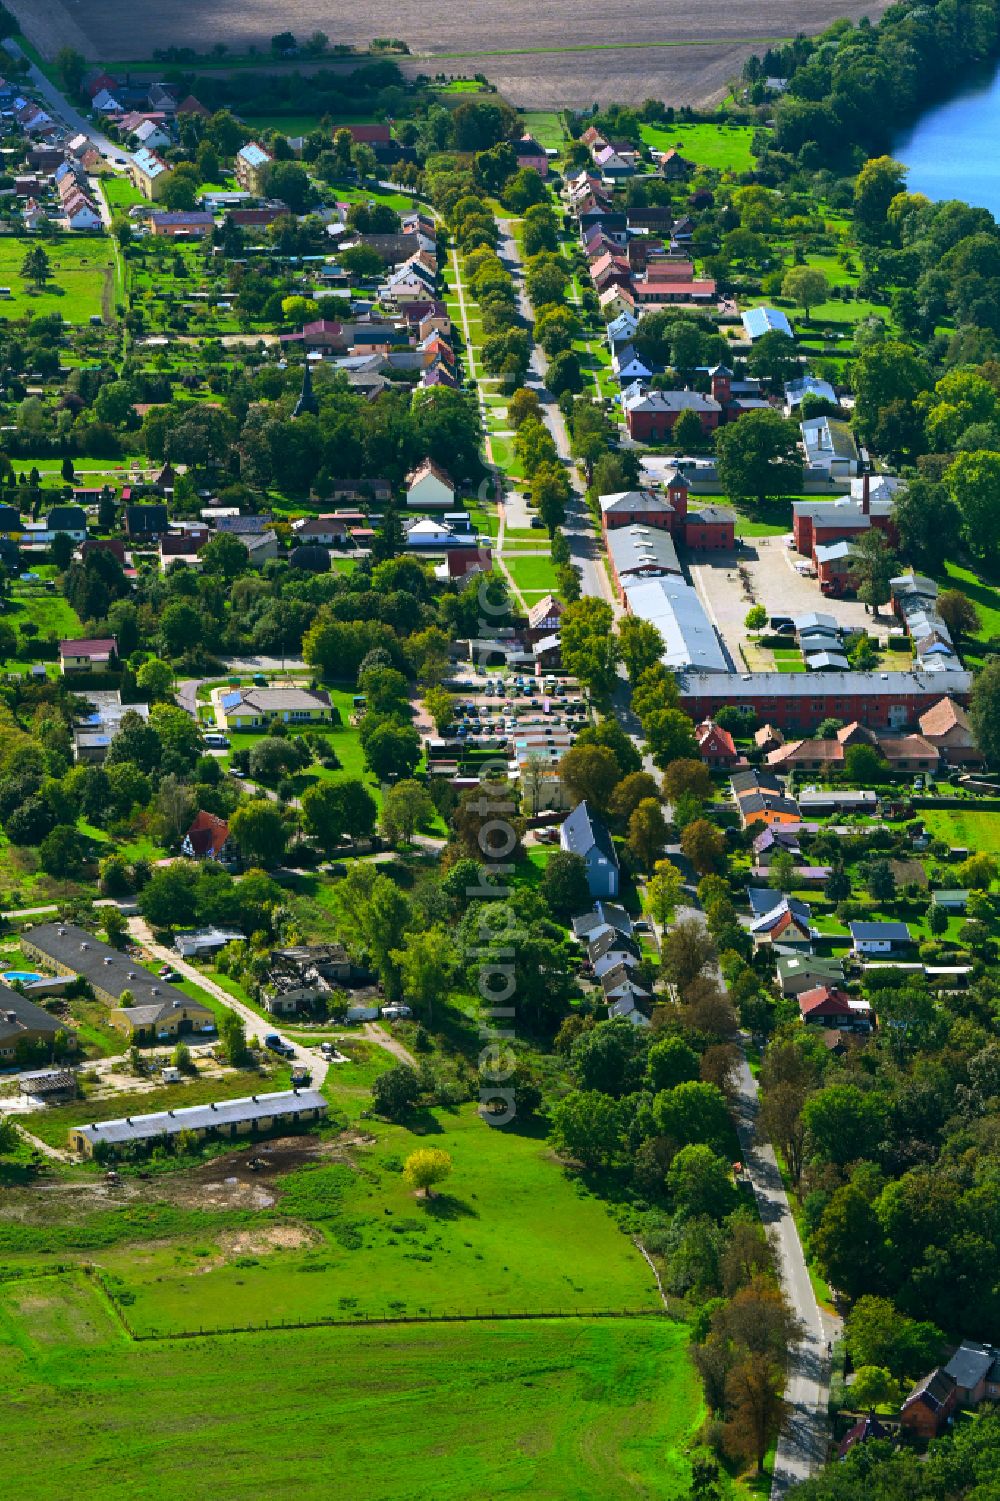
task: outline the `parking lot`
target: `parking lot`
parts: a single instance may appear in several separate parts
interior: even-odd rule
[[[762,603],[770,616],[794,616],[817,611],[833,615],[842,628],[853,630],[864,629],[884,643],[891,621],[887,608],[877,623],[859,600],[830,599],[823,595],[816,579],[801,576],[794,564],[803,561],[799,554],[787,546],[785,536],[745,539],[738,552],[714,559],[704,556],[690,565],[691,578],[710,617],[739,668],[744,664],[740,649],[747,640],[744,618],[753,604]],[[741,572],[748,580],[749,594],[745,591]]]

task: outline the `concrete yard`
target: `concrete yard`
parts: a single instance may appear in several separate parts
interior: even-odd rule
[[[864,629],[884,643],[891,622],[887,607],[877,623],[859,600],[828,599],[821,594],[817,579],[800,576],[794,565],[801,555],[786,546],[786,536],[745,539],[737,553],[701,555],[690,566],[691,579],[713,622],[738,666],[743,664],[740,649],[748,637],[743,621],[752,603],[763,603],[769,615],[797,615],[813,611],[832,614],[843,628]],[[737,568],[743,567],[749,576],[753,598],[747,598]]]

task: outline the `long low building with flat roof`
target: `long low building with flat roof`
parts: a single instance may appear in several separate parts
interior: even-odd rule
[[[669,531],[636,524],[608,531],[607,548],[614,580],[620,599],[624,600],[625,589],[627,585],[640,579],[670,574],[680,576],[682,572],[673,538]]]
[[[753,711],[760,723],[775,724],[783,730],[809,734],[825,719],[833,717],[848,723],[856,720],[873,730],[897,731],[918,724],[922,715],[945,696],[967,704],[972,684],[972,674],[962,668],[925,668],[907,672],[832,672],[799,674],[765,673],[720,675],[716,673],[691,671],[679,676],[680,706],[696,723],[715,716],[723,706],[745,706]]]
[[[69,1131],[69,1145],[78,1152],[91,1157],[101,1143],[112,1151],[132,1143],[150,1143],[186,1131],[198,1137],[213,1137],[224,1140],[254,1131],[268,1131],[320,1120],[327,1114],[328,1105],[322,1094],[314,1089],[293,1089],[72,1127]]]
[[[629,613],[654,625],[661,633],[666,647],[660,660],[671,670],[679,673],[692,672],[702,676],[717,675],[736,681],[718,635],[705,610],[695,589],[674,574],[626,582],[624,589],[625,604]],[[701,713],[699,720],[712,716]]]

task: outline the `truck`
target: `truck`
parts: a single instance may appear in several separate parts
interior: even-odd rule
[[[277,1034],[272,1032],[265,1035],[264,1044],[268,1050],[287,1058],[294,1056],[294,1048]]]

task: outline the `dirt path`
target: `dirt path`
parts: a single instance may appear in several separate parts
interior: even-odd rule
[[[390,1034],[378,1023],[370,1022],[363,1025],[363,1029],[365,1037],[376,1043],[402,1062],[413,1068],[418,1068],[417,1061],[405,1046]]]

